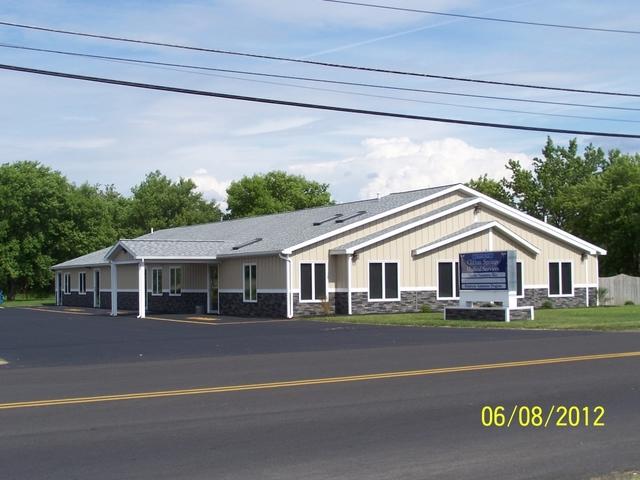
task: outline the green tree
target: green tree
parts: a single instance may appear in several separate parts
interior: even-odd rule
[[[602,171],[606,164],[606,157],[604,151],[591,145],[587,146],[582,157],[578,153],[577,139],[571,140],[568,147],[556,146],[549,137],[545,146],[542,151],[543,157],[534,157],[531,171],[523,167],[519,161],[509,160],[507,166],[511,173],[510,178],[502,180],[502,184],[513,200],[515,206],[529,214],[561,228],[565,227],[568,218],[563,206],[562,196],[565,191],[585,181],[594,174]]]
[[[491,179],[486,173],[476,179],[472,179],[466,183],[467,186],[477,191],[508,205],[513,205],[513,200],[511,194],[506,190],[502,182],[497,180]]]
[[[640,155],[625,155],[615,150],[610,152],[602,172],[592,176],[581,183],[565,191],[558,199],[567,215],[567,229],[573,233],[581,236],[607,249],[607,255],[600,260],[600,275],[613,275],[619,273],[625,273],[631,275],[640,275]]]
[[[147,233],[152,229],[160,229],[197,224],[219,221],[222,215],[220,208],[214,201],[206,201],[201,193],[196,191],[196,184],[190,179],[181,178],[174,182],[159,171],[155,171],[148,174],[143,182],[132,188],[132,197],[127,206],[126,225],[123,230],[127,237],[134,237]]]
[[[228,196],[227,200],[229,212],[228,218],[239,218],[298,210],[306,208],[330,205],[334,203],[328,190],[330,185],[309,180],[300,175],[291,175],[281,171],[274,171],[264,174],[258,174],[251,176],[244,176],[241,180],[232,182],[226,191]]]
[[[66,236],[72,228],[72,224],[67,221],[71,187],[67,179],[58,172],[35,162],[25,161],[0,165],[0,288],[4,289],[9,299],[13,299],[18,291],[27,291],[31,289],[42,289],[50,287],[53,276],[50,267],[64,256],[68,250],[69,240]]]

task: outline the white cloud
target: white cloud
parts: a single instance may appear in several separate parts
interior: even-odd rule
[[[194,181],[197,186],[197,189],[207,197],[212,198],[220,203],[222,208],[226,210],[226,189],[229,185],[231,181],[225,181],[217,179],[215,176],[209,174],[207,170],[203,168],[197,168],[189,178]]]
[[[361,143],[365,151],[360,155],[335,161],[293,165],[291,170],[319,177],[337,186],[346,181],[351,184],[352,189],[359,189],[359,198],[372,198],[379,193],[383,195],[394,192],[462,182],[486,173],[495,178],[500,178],[506,174],[504,166],[510,158],[519,160],[525,165],[529,165],[530,159],[526,154],[499,150],[491,148],[477,148],[458,138],[448,138],[426,141],[415,141],[407,137],[392,137],[390,138],[368,138]]]

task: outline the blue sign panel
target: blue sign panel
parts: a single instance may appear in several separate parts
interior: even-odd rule
[[[509,290],[509,256],[507,251],[495,251],[493,252],[461,253],[459,257],[460,273],[460,290]]]

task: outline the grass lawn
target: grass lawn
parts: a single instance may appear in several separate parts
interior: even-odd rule
[[[30,296],[27,298],[22,294],[17,294],[15,300],[11,301],[6,300],[0,307],[21,307],[44,306],[48,306],[55,305],[55,295],[52,294],[44,297],[38,296]]]
[[[640,306],[622,306],[558,309],[544,309],[535,311],[535,320],[504,322],[450,320],[444,321],[442,312],[426,313],[379,314],[324,317],[318,320],[345,323],[378,324],[392,325],[483,328],[540,329],[579,330],[640,330]]]

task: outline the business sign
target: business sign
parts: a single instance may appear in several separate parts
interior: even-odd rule
[[[515,251],[495,251],[489,252],[462,253],[459,257],[460,290],[515,290],[515,287],[510,289],[510,283],[515,282]]]

